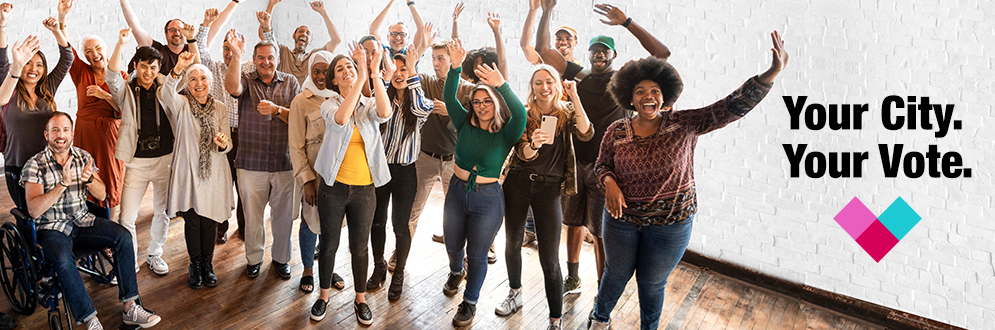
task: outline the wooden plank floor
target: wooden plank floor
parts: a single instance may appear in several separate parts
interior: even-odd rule
[[[283,280],[271,270],[268,249],[260,276],[255,279],[246,279],[243,242],[236,238],[216,248],[214,264],[220,282],[217,288],[190,289],[186,282],[188,260],[184,243],[182,219],[171,223],[163,257],[170,266],[170,273],[164,276],[152,274],[141,257],[142,270],[138,274],[140,291],[146,305],[164,318],[158,329],[359,329],[352,307],[353,293],[350,259],[345,236],[336,258],[336,271],[346,279],[346,289],[340,292],[333,289],[325,319],[320,322],[309,321],[309,309],[318,296],[317,292],[308,295],[298,291],[297,286],[303,268],[296,241],[297,223],[294,228],[295,248],[292,280]],[[794,330],[851,329],[858,330],[882,328],[682,263],[669,278],[659,329],[777,329]],[[441,232],[442,188],[437,185],[414,238],[402,299],[393,303],[387,302],[385,289],[367,293],[367,299],[375,315],[371,329],[452,329],[451,322],[462,293],[450,298],[440,292],[448,272],[448,262],[443,244],[431,242],[431,234]],[[500,259],[490,267],[482,290],[475,322],[469,329],[546,329],[548,313],[536,249],[523,248],[523,285],[525,294],[523,310],[509,317],[498,317],[492,311],[508,293],[507,275],[503,257],[504,235],[502,229],[496,241]],[[581,261],[582,293],[564,298],[563,315],[564,329],[586,329],[587,320],[596,292],[596,276],[591,247],[585,244]],[[118,288],[87,281],[87,286],[104,326],[111,330],[121,323],[120,305],[117,301]],[[639,304],[634,281],[630,281],[613,314],[613,329],[639,329]],[[0,304],[0,310],[14,316],[20,329],[47,329],[46,311],[40,309],[30,316],[14,314],[5,299]],[[151,189],[147,194],[138,220],[139,254],[143,255],[148,243],[151,214]],[[8,210],[13,206],[4,189],[0,189],[0,209]],[[12,221],[11,215],[3,211],[0,222]],[[566,251],[561,247],[561,264],[565,265]]]

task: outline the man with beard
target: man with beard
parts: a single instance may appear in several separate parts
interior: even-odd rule
[[[44,133],[47,148],[29,159],[23,169],[20,184],[25,187],[28,212],[31,217],[36,219],[38,242],[45,251],[46,257],[52,264],[73,316],[77,321],[87,323],[87,329],[102,329],[94,308],[75,263],[74,248],[97,250],[108,248],[113,251],[115,268],[119,270],[119,298],[124,305],[123,322],[128,325],[136,325],[146,328],[156,325],[162,319],[134,303],[139,296],[136,274],[129,271],[134,265],[134,259],[131,235],[125,228],[107,219],[99,218],[88,212],[86,201],[88,194],[98,200],[106,199],[106,190],[102,181],[95,175],[99,169],[93,166],[94,160],[89,153],[71,145],[74,133],[72,120],[66,112],[55,112],[49,120]]]
[[[208,67],[214,76],[211,92],[214,100],[221,100],[227,109],[231,136],[229,143],[231,143],[231,149],[227,156],[233,184],[238,193],[237,177],[235,167],[235,159],[238,149],[238,99],[230,97],[224,87],[224,83],[229,64],[232,63],[232,51],[226,43],[223,47],[223,58],[219,61],[213,58],[209,51],[217,34],[230,17],[237,4],[234,0],[220,14],[217,9],[209,9],[205,11],[204,20],[195,38],[200,56],[201,63]],[[245,220],[243,207],[238,198],[236,198],[236,218],[238,226],[237,234],[244,240],[244,232]],[[227,242],[228,236],[229,222],[226,220],[218,225],[218,232],[217,243],[222,244]],[[256,70],[250,61],[244,61],[240,63],[234,63],[242,66],[242,72],[250,72]],[[227,32],[223,41],[227,41]]]
[[[601,142],[609,125],[626,115],[625,110],[619,107],[606,89],[614,73],[612,63],[616,56],[614,39],[608,36],[600,35],[591,39],[589,49],[590,69],[569,61],[560,52],[550,47],[549,35],[545,31],[549,31],[549,23],[556,0],[541,0],[543,12],[537,29],[536,50],[543,62],[552,66],[561,73],[564,80],[579,80],[576,86],[582,104],[595,129],[594,137],[589,141],[574,140],[577,169],[578,194],[562,197],[563,222],[567,227],[567,262],[568,274],[564,282],[564,294],[580,293],[579,259],[585,226],[595,237],[595,252],[599,284],[604,268],[604,249],[601,238],[601,227],[605,202],[604,193],[599,186],[593,163],[597,161]],[[595,5],[597,13],[607,17],[602,22],[611,26],[620,25],[626,28],[652,56],[666,60],[670,55],[670,50],[652,35],[625,15],[619,8],[606,4]]]
[[[246,221],[244,229],[247,265],[246,276],[253,279],[259,275],[265,248],[265,235],[264,210],[267,203],[271,206],[273,238],[272,253],[274,267],[281,278],[290,279],[291,269],[288,264],[291,259],[291,229],[299,209],[294,207],[299,199],[296,194],[292,163],[289,152],[288,131],[289,107],[294,97],[301,92],[301,86],[293,75],[276,70],[280,62],[278,45],[263,40],[254,46],[252,61],[256,68],[253,72],[243,73],[240,65],[229,65],[225,77],[225,90],[239,100],[239,142],[240,150],[235,160],[240,198],[244,208]],[[233,28],[226,38],[226,47],[231,48],[232,56],[230,63],[240,63],[244,51],[245,41]]]
[[[165,75],[171,71],[178,61],[179,54],[185,51],[190,51],[190,45],[196,41],[191,37],[187,37],[183,33],[185,23],[178,19],[172,19],[166,22],[164,30],[167,41],[165,45],[158,41],[154,40],[142,26],[139,20],[131,8],[129,0],[119,0],[123,15],[135,38],[139,46],[149,46],[160,52],[162,59],[159,66],[159,72]],[[135,63],[129,63],[128,72],[133,72]]]
[[[81,41],[85,62],[80,58],[77,50],[73,47],[74,60],[69,73],[76,88],[78,105],[75,142],[78,147],[85,150],[93,155],[97,167],[102,169],[98,175],[107,188],[107,205],[111,221],[119,221],[120,212],[119,208],[125,168],[125,163],[114,158],[114,152],[117,142],[121,115],[119,107],[110,94],[104,79],[107,69],[106,43],[98,36],[86,36]],[[59,28],[65,33],[67,15],[74,5],[74,0],[60,0],[58,7]],[[125,72],[120,72],[121,76],[125,78]]]
[[[297,27],[293,34],[294,45],[293,49],[277,42],[272,27],[271,21],[273,8],[282,0],[270,0],[266,12],[257,12],[257,19],[260,24],[259,33],[260,39],[279,45],[279,62],[278,71],[292,74],[297,78],[298,82],[303,83],[309,74],[308,64],[311,56],[317,51],[324,50],[332,53],[341,40],[335,27],[328,15],[322,1],[309,2],[311,9],[320,14],[324,20],[330,40],[321,48],[316,48],[306,52],[305,48],[312,42],[312,35],[310,29],[304,25]]]

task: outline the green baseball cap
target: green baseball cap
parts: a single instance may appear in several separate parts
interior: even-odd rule
[[[600,35],[591,39],[589,49],[596,44],[601,44],[613,51],[615,51],[615,44],[613,38],[605,35]]]

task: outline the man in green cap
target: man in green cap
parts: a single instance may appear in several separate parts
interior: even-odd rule
[[[594,137],[586,142],[573,138],[576,158],[577,194],[562,197],[563,224],[567,226],[567,264],[568,274],[564,282],[563,294],[580,293],[579,259],[585,226],[595,237],[595,251],[599,284],[604,269],[605,261],[603,244],[601,238],[601,228],[605,199],[594,170],[594,164],[597,160],[602,139],[608,126],[626,115],[625,110],[617,105],[606,89],[614,73],[612,64],[617,55],[614,38],[603,35],[595,36],[589,43],[589,69],[567,60],[561,53],[550,47],[548,32],[537,32],[536,49],[543,62],[552,66],[561,73],[563,80],[579,80],[576,86],[583,107],[595,129]],[[595,5],[595,11],[607,18],[600,21],[611,26],[622,26],[635,36],[651,56],[667,60],[671,54],[669,49],[616,7],[606,4]],[[556,0],[542,0],[543,11],[537,31],[548,31],[550,16]]]

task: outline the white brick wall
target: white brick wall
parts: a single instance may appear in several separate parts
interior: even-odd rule
[[[859,1],[719,1],[625,0],[614,3],[674,50],[671,61],[682,73],[686,86],[677,108],[699,107],[717,100],[769,65],[769,31],[781,30],[792,58],[767,99],[745,119],[700,139],[697,166],[700,208],[690,249],[788,279],[967,328],[986,329],[995,325],[995,270],[992,259],[995,231],[992,168],[995,164],[995,112],[991,98],[995,83],[995,2],[974,0],[960,1],[865,0]],[[855,195],[877,215],[900,195],[924,218],[882,262],[876,263],[833,221],[833,216]],[[905,143],[907,149],[925,150],[929,143],[960,152],[975,177],[956,179],[883,178],[877,153],[877,143]],[[880,125],[880,103],[886,95],[930,96],[934,102],[956,104],[955,119],[964,121],[964,128],[938,140],[929,131],[887,131]],[[862,179],[791,179],[781,143],[808,143],[811,151],[870,151]],[[781,95],[808,95],[811,103],[869,103],[863,131],[789,131],[789,119]],[[602,32],[615,37],[619,50],[616,68],[630,59],[648,56],[635,39],[622,28],[601,25],[588,0],[560,0],[551,25],[572,24],[584,40]],[[70,19],[70,41],[75,44],[86,34],[99,34],[112,43],[116,31],[126,27],[116,0],[79,0]],[[204,8],[226,6],[227,1],[131,1],[152,37],[161,39],[164,20],[175,17],[199,24]],[[513,86],[523,97],[530,70],[517,46],[528,1],[522,0],[493,6],[501,15]],[[41,35],[46,54],[56,54],[53,38],[39,24],[44,17],[55,15],[54,0],[15,0],[15,14],[7,30],[12,41],[31,33]],[[387,1],[326,1],[344,40],[355,40],[366,33],[368,24]],[[278,40],[288,41],[293,29],[302,23],[311,26],[317,46],[327,41],[321,19],[300,0],[286,0],[276,8],[274,22]],[[460,22],[461,34],[470,48],[494,44],[485,20],[489,2],[469,1]],[[440,36],[449,36],[452,0],[417,0],[423,16],[440,28]],[[251,43],[257,41],[254,11],[265,9],[265,0],[244,0],[229,23],[244,33]],[[56,97],[62,110],[75,111],[74,89],[68,78]],[[401,0],[385,21],[413,22]],[[584,54],[585,42],[580,42],[578,54]],[[220,56],[220,45],[211,52]]]

